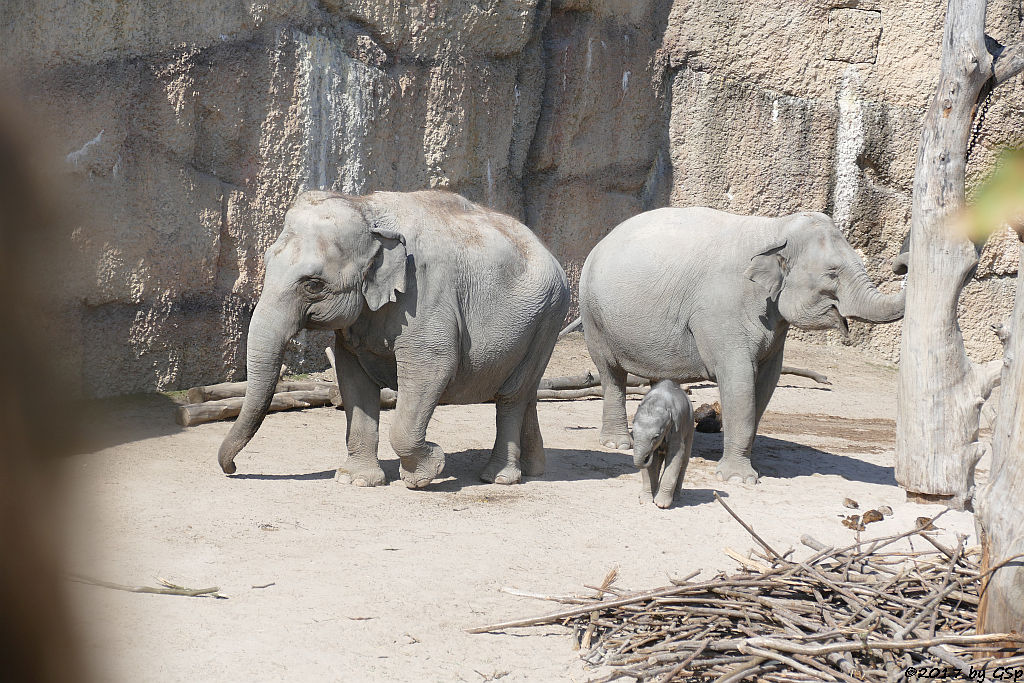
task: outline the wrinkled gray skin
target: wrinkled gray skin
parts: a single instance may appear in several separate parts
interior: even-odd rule
[[[335,330],[335,351],[340,390],[347,418],[347,458],[338,471],[338,480],[364,487],[387,483],[377,459],[380,391],[383,386],[399,391],[389,440],[401,462],[400,475],[411,489],[427,485],[444,467],[444,451],[425,439],[428,423],[438,402],[461,403],[496,401],[496,437],[492,455],[481,475],[483,480],[507,485],[544,472],[545,459],[536,410],[537,388],[570,302],[566,278],[557,261],[525,225],[449,192],[380,192],[360,197],[313,190],[299,195],[286,215],[282,234],[267,253],[265,285],[249,327],[247,357],[248,387],[242,411],[219,450],[219,463],[226,474],[235,472],[234,458],[258,430],[271,402],[286,344],[303,327]]]
[[[758,481],[750,456],[757,426],[775,388],[782,365],[784,343],[788,328],[848,330],[847,318],[879,323],[899,320],[904,312],[904,292],[888,295],[878,291],[868,277],[861,260],[827,215],[807,212],[776,218],[738,216],[706,208],[664,208],[640,214],[620,224],[591,250],[580,278],[580,307],[587,347],[601,374],[604,392],[602,444],[626,450],[630,445],[624,402],[626,373],[681,382],[713,379],[719,386],[723,408],[724,452],[716,473],[720,480]]]
[[[694,422],[691,402],[685,392],[674,381],[662,380],[653,386],[641,402],[634,417],[633,426],[634,464],[641,469],[643,482],[640,497],[641,502],[654,502],[660,509],[670,507],[678,493],[691,454],[694,432]]]

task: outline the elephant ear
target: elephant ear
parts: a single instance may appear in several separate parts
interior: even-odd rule
[[[782,288],[787,269],[786,259],[780,252],[786,247],[786,241],[781,244],[773,247],[752,257],[750,263],[745,272],[747,278],[767,289],[771,300],[776,301]]]
[[[362,290],[367,303],[372,311],[378,310],[387,303],[397,300],[396,293],[404,293],[406,289],[406,275],[407,253],[405,237],[396,230],[377,225],[370,228],[370,233],[377,245],[375,255],[363,280]]]

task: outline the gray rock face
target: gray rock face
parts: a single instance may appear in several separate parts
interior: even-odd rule
[[[65,362],[94,395],[177,388],[244,376],[245,332],[262,280],[263,252],[275,239],[288,204],[299,190],[325,187],[354,192],[444,187],[518,216],[545,238],[574,280],[590,247],[621,220],[656,206],[698,204],[741,213],[777,214],[802,209],[828,211],[864,256],[875,279],[890,289],[901,285],[888,269],[907,228],[920,121],[937,77],[943,6],[939,0],[777,3],[712,0],[501,0],[407,3],[373,0],[189,2],[106,1],[66,4],[58,21],[45,3],[9,2],[0,11],[0,55],[16,88],[27,97],[71,187],[73,261],[64,269],[62,326],[71,342]],[[981,361],[995,356],[1000,346],[988,326],[1010,312],[1017,264],[1015,242],[1007,235],[991,240],[960,307],[969,350]],[[976,184],[992,166],[999,146],[1024,143],[1024,88],[1018,79],[994,95],[969,164],[970,182]],[[855,326],[849,341],[891,359],[898,353],[899,326]],[[320,369],[329,334],[302,333],[287,361],[294,370]],[[1019,1],[992,0],[988,32],[1002,39],[1020,33]],[[827,334],[803,334],[827,343],[841,343]]]

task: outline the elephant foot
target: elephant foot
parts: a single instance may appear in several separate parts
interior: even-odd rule
[[[741,483],[752,484],[757,484],[759,479],[757,472],[752,467],[748,460],[740,458],[731,459],[727,460],[723,458],[716,471],[716,476],[719,481],[728,482],[736,480]]]
[[[639,495],[639,501],[641,505],[645,505],[654,502],[654,498],[651,492],[645,488]]]
[[[443,470],[445,463],[445,453],[437,444],[426,442],[429,452],[425,457],[407,456],[400,457],[400,477],[406,483],[407,487],[412,489],[423,488],[432,482]]]
[[[659,493],[654,499],[653,501],[656,506],[661,509],[666,509],[672,506],[675,496],[671,493]]]
[[[544,475],[546,464],[546,457],[542,447],[537,453],[528,454],[524,452],[520,458],[520,462],[521,472],[523,476],[537,477]]]
[[[492,461],[480,474],[480,479],[485,482],[503,485],[508,485],[520,483],[522,479],[522,470],[517,466],[508,464],[503,461],[496,463]]]
[[[628,450],[632,448],[633,444],[631,436],[628,432],[620,432],[610,433],[602,432],[600,436],[600,443],[605,447],[620,450]]]
[[[335,477],[336,481],[343,484],[349,484],[361,487],[368,487],[381,486],[387,484],[386,476],[382,469],[378,466],[364,467],[347,467],[343,466],[338,468]]]

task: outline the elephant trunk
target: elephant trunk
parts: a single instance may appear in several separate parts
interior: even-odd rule
[[[273,310],[262,297],[255,309],[249,327],[247,346],[247,387],[241,411],[219,450],[218,459],[222,469],[227,475],[236,472],[234,459],[256,433],[269,410],[277,385],[281,365],[287,343],[301,328],[298,314],[281,314],[282,307]]]
[[[838,309],[842,316],[873,323],[883,323],[896,321],[904,316],[905,290],[892,294],[885,294],[879,291],[871,281],[863,267],[859,267],[853,274],[846,277],[840,292]]]
[[[909,262],[909,254],[910,234],[908,232],[903,241],[898,255],[890,267],[895,274],[902,276],[907,274]]]

